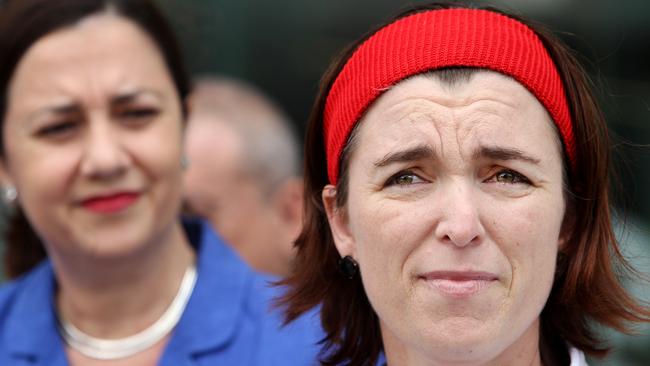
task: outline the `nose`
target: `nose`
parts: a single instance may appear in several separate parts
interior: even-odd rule
[[[438,223],[435,229],[435,235],[438,240],[443,243],[452,244],[458,247],[463,247],[478,244],[482,241],[485,235],[485,231],[479,210],[479,203],[473,189],[471,183],[457,182],[448,182],[447,187],[443,188],[434,204],[438,206],[437,210],[440,214]]]
[[[83,149],[83,154],[80,165],[80,170],[82,175],[92,179],[99,179],[103,180],[116,178],[124,174],[128,167],[129,163],[129,157],[118,135],[113,129],[109,120],[96,119],[90,122],[88,127]]]

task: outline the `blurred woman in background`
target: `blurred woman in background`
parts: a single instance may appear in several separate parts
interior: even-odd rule
[[[625,331],[627,321],[649,321],[650,310],[637,304],[621,286],[614,268],[626,268],[610,222],[608,191],[609,146],[605,122],[590,88],[586,75],[570,51],[548,31],[500,11],[437,4],[417,8],[400,15],[354,44],[332,65],[323,80],[308,126],[305,153],[306,222],[298,241],[295,273],[285,281],[292,289],[282,300],[289,320],[318,305],[326,335],[324,365],[373,365],[384,356],[388,365],[586,365],[584,354],[601,355],[606,351],[591,328],[591,322]]]
[[[254,273],[202,222],[183,227],[179,218],[183,159],[181,145],[189,86],[172,32],[158,10],[147,0],[9,0],[0,7],[0,112],[2,127],[0,171],[4,197],[14,210],[9,224],[5,268],[9,277],[16,279],[0,290],[0,365],[40,364],[45,365],[180,365],[184,364],[303,365],[314,359],[317,330],[308,322],[280,330],[280,318],[265,307],[275,292],[266,286],[267,278]]]

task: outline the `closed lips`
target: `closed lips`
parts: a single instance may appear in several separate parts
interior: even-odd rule
[[[498,280],[498,276],[488,272],[466,272],[443,271],[439,272],[430,272],[425,274],[420,277],[444,295],[455,298],[465,298],[477,294],[489,286],[494,282]]]
[[[498,280],[498,276],[492,273],[487,272],[475,271],[436,271],[426,273],[420,276],[422,279],[429,280],[436,280],[438,279],[456,281],[467,281],[476,280],[489,281]]]
[[[129,206],[137,200],[140,195],[138,192],[117,192],[112,194],[93,196],[82,201],[82,205],[86,208],[92,211],[102,213],[110,213],[119,211]]]

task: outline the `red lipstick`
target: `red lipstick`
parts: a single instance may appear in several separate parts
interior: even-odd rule
[[[83,201],[82,202],[83,207],[93,212],[106,214],[113,213],[123,210],[132,205],[139,198],[140,194],[131,192],[120,192],[104,196],[98,196],[92,197]]]

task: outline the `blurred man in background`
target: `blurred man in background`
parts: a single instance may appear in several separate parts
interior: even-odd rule
[[[288,274],[293,254],[293,242],[300,231],[302,220],[302,180],[299,175],[300,160],[297,143],[287,116],[256,88],[239,81],[221,78],[203,78],[196,81],[194,92],[190,100],[190,116],[186,132],[185,142],[186,156],[189,161],[185,177],[185,196],[189,211],[208,220],[211,224],[246,262],[258,271],[282,276]]]

